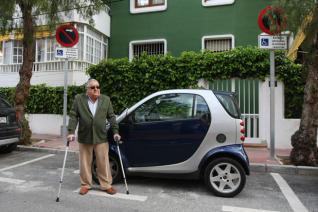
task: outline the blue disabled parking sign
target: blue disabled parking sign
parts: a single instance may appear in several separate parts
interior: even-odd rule
[[[63,50],[59,49],[57,51],[57,55],[59,56],[63,56],[63,52],[64,54]]]
[[[262,38],[261,41],[261,46],[269,46],[269,39],[267,38]]]
[[[258,42],[259,48],[263,49],[267,49],[272,50],[270,49],[277,50],[286,50],[288,46],[287,45],[287,40],[288,42],[287,36],[283,35],[276,36],[274,35],[262,35],[262,34],[258,36]]]
[[[65,48],[56,48],[55,51],[55,57],[58,58],[66,58],[66,55]]]

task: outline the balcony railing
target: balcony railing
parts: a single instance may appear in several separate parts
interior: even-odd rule
[[[64,71],[64,67],[65,61],[51,61],[47,62],[37,62],[33,63],[33,72],[59,72]],[[80,61],[68,61],[68,70],[80,71],[85,72],[88,67],[93,64],[88,62]],[[19,70],[22,64],[1,64],[0,67],[0,73],[10,73],[19,72]]]

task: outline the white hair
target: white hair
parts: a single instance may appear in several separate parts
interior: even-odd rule
[[[86,82],[86,88],[88,88],[90,83],[94,81],[98,83],[100,83],[95,79],[91,78],[87,80],[89,81]]]

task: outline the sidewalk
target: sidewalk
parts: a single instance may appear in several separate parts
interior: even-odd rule
[[[269,149],[262,147],[254,147],[249,145],[245,145],[245,149],[249,157],[250,161],[250,163],[259,163],[266,164],[264,163],[280,165],[282,163],[277,159],[279,158],[274,159],[270,159],[270,153]],[[62,137],[60,136],[44,134],[32,134],[32,139],[38,140],[38,142],[33,144],[32,147],[44,148],[48,148],[60,150],[64,150],[65,148],[65,144],[62,140]],[[276,155],[279,157],[288,157],[290,152],[290,149],[282,149],[280,150],[276,150]],[[78,143],[76,142],[71,142],[70,145],[69,149],[73,151],[78,151]]]
[[[270,150],[263,146],[256,146],[246,144],[245,149],[249,158],[251,166],[250,167],[251,171],[262,172],[273,172],[293,174],[313,175],[318,176],[318,167],[309,167],[288,165],[284,165],[282,161],[289,156],[291,149],[276,149],[275,151],[276,155],[275,159],[270,157]],[[65,150],[65,144],[62,140],[61,136],[52,135],[44,134],[33,134],[32,139],[36,141],[30,146],[19,146],[19,150],[33,150],[37,151],[58,152]],[[69,148],[70,151],[75,153],[78,152],[78,142],[71,142]]]

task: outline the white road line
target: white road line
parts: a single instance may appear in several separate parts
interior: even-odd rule
[[[73,173],[75,174],[79,174],[80,172],[80,170],[74,170]]]
[[[287,182],[277,173],[271,173],[272,176],[280,188],[285,197],[289,203],[289,204],[293,210],[293,211],[298,212],[308,212],[307,208],[306,208],[298,198],[291,188],[289,186]]]
[[[94,190],[89,190],[89,192],[85,195],[93,195],[107,197],[130,200],[141,201],[143,202],[147,200],[147,196],[135,195],[129,194],[129,195],[121,193],[117,193],[113,195],[108,194],[105,192]],[[74,192],[78,193],[80,189],[78,189],[74,191]]]
[[[222,211],[229,212],[280,212],[278,211],[273,211],[258,209],[245,208],[241,207],[224,206],[222,206],[222,207]]]
[[[20,184],[26,182],[25,180],[14,179],[10,178],[6,178],[0,177],[0,182],[10,183],[15,184]]]
[[[18,167],[28,164],[41,160],[54,156],[56,154],[50,154],[45,156],[44,156],[28,161],[21,163],[15,165],[0,169],[0,172],[4,171]]]

